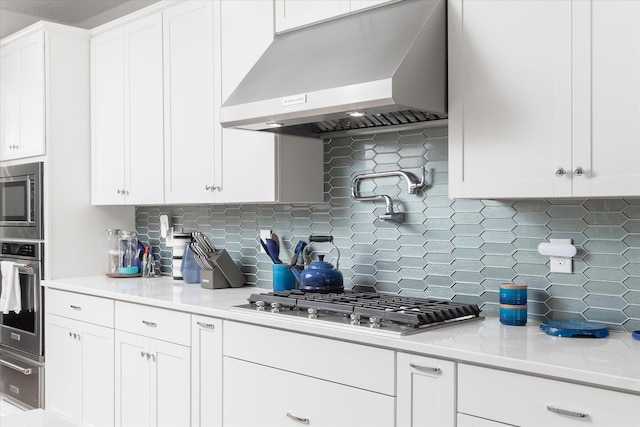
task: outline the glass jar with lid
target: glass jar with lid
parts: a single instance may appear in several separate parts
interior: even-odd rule
[[[122,274],[137,274],[139,271],[139,264],[136,260],[138,256],[138,240],[136,231],[120,230],[120,246],[122,253],[121,261],[119,271]]]
[[[106,274],[117,274],[121,263],[122,253],[120,246],[120,229],[107,229],[105,237],[104,246],[105,270]]]

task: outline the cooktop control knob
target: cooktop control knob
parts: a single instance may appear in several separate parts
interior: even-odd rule
[[[264,311],[265,309],[265,302],[263,301],[258,301],[254,304],[256,304],[256,307],[257,311]]]
[[[316,308],[308,308],[307,313],[308,311],[308,317],[312,319],[316,319],[318,316],[318,309]]]
[[[271,303],[272,310],[271,311],[275,313],[280,312],[282,307],[281,303],[277,302],[272,302],[274,303]]]
[[[359,325],[360,323],[361,315],[356,313],[352,313],[350,316],[351,322],[351,324],[355,325]]]
[[[378,328],[381,326],[382,318],[379,316],[371,316],[369,319],[371,328]]]

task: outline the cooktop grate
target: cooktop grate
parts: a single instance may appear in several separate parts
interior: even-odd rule
[[[268,311],[273,313],[294,314],[298,315],[308,313],[311,318],[323,320],[335,320],[330,317],[337,316],[350,319],[352,324],[365,324],[376,328],[397,329],[402,328],[403,333],[413,330],[418,331],[425,328],[481,317],[481,311],[477,305],[427,298],[406,297],[388,294],[345,291],[341,293],[316,293],[293,290],[291,291],[271,292],[251,295],[248,299],[251,308],[260,311]]]

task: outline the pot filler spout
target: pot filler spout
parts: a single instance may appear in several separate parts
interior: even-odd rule
[[[222,106],[220,114],[222,127],[237,128],[309,136],[326,136],[330,133],[436,121],[447,118],[447,87],[446,2],[442,0],[403,0],[306,27],[278,34],[265,52]]]

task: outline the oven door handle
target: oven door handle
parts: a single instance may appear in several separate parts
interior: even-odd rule
[[[24,368],[18,365],[12,363],[5,360],[0,359],[0,365],[3,365],[7,367],[22,373],[25,375],[29,375],[33,372],[31,368]]]

